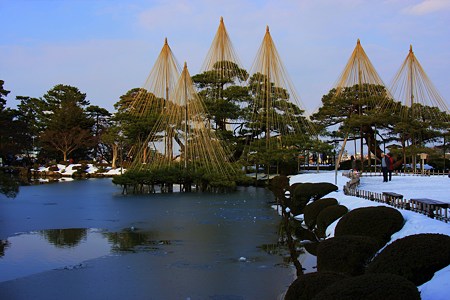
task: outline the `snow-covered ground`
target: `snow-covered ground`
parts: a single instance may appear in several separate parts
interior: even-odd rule
[[[80,164],[68,164],[70,165],[57,164],[56,166],[58,167],[58,171],[54,171],[60,173],[62,176],[67,177],[71,177],[74,172],[76,172],[76,168],[82,165]],[[117,168],[113,169],[110,167],[106,167],[106,172],[102,172],[99,174],[102,174],[106,176],[112,176],[120,174],[125,170],[121,168]],[[92,164],[88,164],[88,169],[87,167],[86,172],[91,174],[95,173],[99,173],[98,171],[99,169]],[[49,167],[40,166],[36,171],[43,172],[49,172]]]
[[[379,193],[389,191],[403,194],[405,199],[418,198],[430,198],[450,203],[450,179],[446,176],[393,176],[391,182],[383,183],[381,177],[362,177],[360,186],[358,188]],[[430,218],[424,215],[407,210],[399,209],[403,216],[406,222],[403,228],[392,236],[391,242],[409,235],[424,233],[437,233],[450,235],[450,224]],[[419,287],[422,300],[445,300],[449,299],[450,283],[450,266],[447,267],[435,273],[434,277],[428,282]],[[328,195],[338,200],[340,204],[344,205],[350,210],[361,207],[372,206],[380,206],[384,204],[352,196],[346,196],[343,192],[343,187],[349,179],[344,177],[340,171],[337,177],[337,183],[339,190],[335,193]],[[335,183],[335,172],[312,172],[293,176],[290,179],[290,184],[301,182],[310,182],[314,183],[321,182],[326,182]],[[327,234],[333,236],[337,221],[328,227]]]
[[[421,198],[429,198],[448,203],[450,203],[450,178],[447,176],[415,176],[409,175],[403,176],[400,175],[396,176],[392,176],[392,181],[383,184],[381,177],[363,177],[358,188],[364,190],[380,193],[385,192],[395,192],[403,195],[404,199]]]

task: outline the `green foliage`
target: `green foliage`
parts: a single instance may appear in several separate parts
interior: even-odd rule
[[[133,88],[120,97],[120,100],[113,105],[117,111],[112,119],[118,128],[112,131],[111,134],[108,138],[108,144],[121,142],[121,145],[125,147],[124,151],[128,152],[133,146],[139,148],[142,144],[149,136],[152,129],[155,125],[160,115],[165,102],[164,99],[158,97],[144,89],[138,88]],[[161,137],[154,136],[154,141]]]
[[[354,236],[348,235],[346,236],[336,236],[320,242],[317,248],[317,269],[319,272],[326,271],[344,273],[353,276],[363,274],[368,263],[372,259],[376,252],[381,248],[378,240],[367,236]]]
[[[242,69],[236,64],[230,61],[219,61],[214,64],[212,69],[196,75],[191,78],[199,90],[199,94],[206,106],[208,113],[208,118],[213,121],[215,129],[223,132],[227,131],[226,125],[230,123],[239,123],[238,119],[242,118],[244,114],[240,104],[249,101],[248,89],[239,85],[239,83],[245,81],[248,76],[247,70]]]
[[[399,211],[393,208],[381,206],[376,207],[365,207],[352,210],[343,216],[336,225],[335,232],[335,236],[355,235],[372,237],[378,240],[380,244],[380,246],[385,244],[390,240],[392,235],[403,227],[404,223],[403,217]]]
[[[306,225],[309,229],[313,229],[315,226],[317,221],[317,217],[321,211],[327,207],[339,204],[337,200],[333,198],[323,198],[315,201],[305,206],[304,211],[303,209],[304,217],[304,221]]]
[[[392,101],[386,91],[385,87],[371,84],[365,84],[361,85],[356,85],[341,89],[338,94],[336,89],[330,90],[328,94],[322,97],[322,105],[317,112],[312,117],[321,127],[327,127],[335,125],[339,125],[339,132],[349,132],[355,134],[359,134],[359,130],[362,125],[372,124],[376,120],[378,122],[391,120],[388,113],[385,118],[373,117],[382,113],[381,108],[388,102]]]
[[[295,280],[291,284],[288,289],[284,298],[286,300],[310,300],[322,290],[338,281],[349,277],[344,274],[328,272],[315,272],[301,275]]]
[[[375,258],[369,265],[367,272],[372,273],[389,273],[399,275],[411,281],[418,286],[430,280],[436,272],[450,264],[450,236],[441,234],[417,234],[398,239],[389,245],[379,254]]]
[[[11,92],[4,89],[4,80],[0,80],[0,111],[2,111],[5,107],[6,103],[6,99],[3,97],[5,97]]]
[[[235,177],[228,177],[221,174],[208,172],[203,169],[184,169],[180,164],[174,164],[174,165],[162,168],[156,169],[129,170],[123,174],[113,178],[113,183],[122,186],[128,190],[128,187],[132,187],[132,192],[137,193],[143,193],[145,186],[161,185],[184,184],[188,191],[190,189],[190,185],[195,184],[201,191],[222,192],[230,191],[236,189],[236,180],[241,177],[238,173]]]
[[[92,105],[88,107],[87,106],[86,111],[88,115],[94,122],[92,129],[93,135],[94,149],[92,154],[94,158],[107,156],[102,145],[102,136],[110,125],[111,114],[105,109],[98,106]]]
[[[239,173],[236,175],[236,179],[235,181],[238,186],[250,186],[254,183],[254,179],[250,177],[243,173]]]
[[[394,129],[396,133],[398,133],[411,142],[411,146],[409,147],[413,152],[417,153],[419,152],[413,148],[417,147],[423,147],[427,143],[435,142],[443,136],[443,133],[447,131],[450,126],[450,117],[448,113],[440,111],[439,108],[435,107],[425,106],[419,103],[415,103],[410,107],[402,107],[402,118],[396,125]]]
[[[47,114],[43,114],[43,121],[46,127],[40,136],[40,142],[43,148],[49,151],[56,151],[60,153],[60,159],[67,160],[69,155],[73,156],[77,151],[79,158],[86,156],[89,148],[95,145],[93,138],[92,129],[94,122],[86,113],[84,106],[90,104],[86,99],[86,94],[81,93],[76,87],[68,86],[59,84],[47,92],[43,97],[46,101],[43,105],[44,109],[53,113]]]
[[[416,286],[411,282],[400,276],[389,274],[367,274],[362,276],[352,277],[338,281],[319,292],[313,299],[316,300],[354,299],[377,300],[384,299],[407,300],[421,300],[420,294]]]
[[[317,228],[315,232],[317,236],[321,237],[325,237],[325,235],[327,227],[344,215],[348,212],[348,208],[346,206],[340,205],[334,205],[326,207],[318,214],[316,226]]]
[[[0,158],[2,158],[4,164],[10,164],[10,160],[15,154],[25,152],[24,150],[28,148],[32,141],[26,139],[27,134],[26,133],[28,129],[22,119],[18,118],[17,110],[6,108],[6,97],[11,92],[4,89],[4,81],[0,79]]]
[[[65,102],[74,102],[76,105],[82,107],[87,106],[91,103],[86,99],[86,93],[81,93],[77,87],[70,86],[68,85],[58,84],[46,93],[43,97],[45,101],[48,106],[49,110],[53,111],[59,107]]]

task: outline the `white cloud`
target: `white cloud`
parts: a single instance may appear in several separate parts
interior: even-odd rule
[[[414,15],[423,15],[432,13],[444,10],[449,10],[450,8],[450,0],[425,0],[417,4],[409,6],[403,10],[406,13]]]

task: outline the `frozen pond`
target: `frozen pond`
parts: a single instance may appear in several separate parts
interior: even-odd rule
[[[110,178],[22,187],[17,199],[0,198],[0,237],[4,245],[0,258],[0,299],[106,299],[277,299],[287,288],[294,278],[293,269],[286,265],[283,253],[277,245],[280,218],[267,203],[274,198],[269,191],[259,188],[242,188],[231,194],[181,193],[142,195],[120,195],[120,189],[112,184]]]

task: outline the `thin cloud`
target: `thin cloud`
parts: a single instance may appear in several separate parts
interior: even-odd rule
[[[424,15],[444,10],[450,10],[450,0],[425,0],[415,5],[409,6],[403,10],[405,13],[415,15]]]

